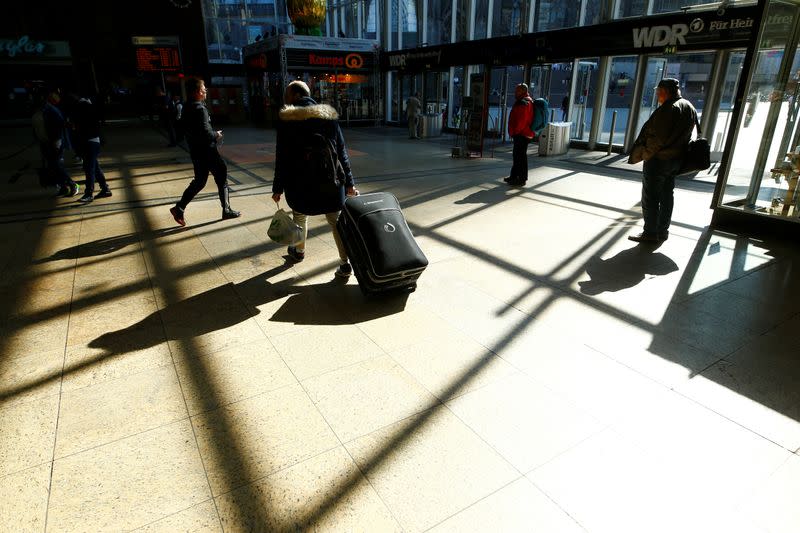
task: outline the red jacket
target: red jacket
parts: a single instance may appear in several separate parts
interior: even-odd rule
[[[511,137],[522,135],[529,139],[533,139],[535,135],[531,128],[534,117],[534,107],[532,99],[528,96],[525,97],[515,102],[510,113],[508,124],[508,132]]]

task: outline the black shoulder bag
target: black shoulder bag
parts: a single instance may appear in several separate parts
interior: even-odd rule
[[[710,146],[708,140],[702,136],[699,122],[695,114],[695,124],[698,135],[696,139],[690,140],[687,148],[679,174],[687,174],[697,172],[708,169],[711,165],[710,158]]]

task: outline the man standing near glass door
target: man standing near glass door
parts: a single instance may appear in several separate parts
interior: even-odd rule
[[[657,85],[656,94],[659,106],[643,126],[639,136],[633,146],[628,163],[633,165],[644,160],[642,195],[641,201],[644,221],[644,230],[640,233],[627,238],[635,242],[662,242],[668,239],[674,202],[674,193],[675,178],[679,173],[685,157],[687,148],[697,121],[697,113],[693,105],[681,96],[678,79],[664,78]]]

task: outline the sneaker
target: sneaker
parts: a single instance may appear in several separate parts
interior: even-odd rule
[[[103,198],[107,198],[112,196],[112,192],[110,190],[106,189],[105,190],[101,190],[95,197],[97,199]]]
[[[72,183],[74,184],[69,185],[68,196],[69,196],[73,197],[78,195],[80,191],[80,185],[76,183]]]
[[[79,197],[78,201],[85,204],[89,203],[93,201],[93,197],[91,195],[85,194],[80,198]]]
[[[514,187],[523,187],[527,184],[526,183],[527,180],[513,179],[512,179],[507,181],[508,185]]]
[[[241,216],[241,212],[233,210],[234,209],[227,209],[222,211],[222,220],[225,220],[237,218]]]
[[[348,263],[344,263],[339,266],[335,273],[335,276],[341,278],[349,278],[352,273],[352,266]]]
[[[291,259],[296,262],[300,262],[304,260],[304,256],[305,256],[304,252],[299,251],[293,246],[289,246],[287,249],[287,253],[290,258]]]
[[[644,243],[655,243],[659,242],[659,238],[656,235],[643,233],[628,236],[628,240],[635,242]]]
[[[181,226],[185,226],[186,224],[184,217],[184,211],[176,205],[170,208],[170,212],[174,218],[175,222]]]

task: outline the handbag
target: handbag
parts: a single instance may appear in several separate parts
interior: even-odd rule
[[[268,237],[273,241],[279,244],[291,246],[299,242],[303,239],[303,233],[301,228],[294,221],[285,210],[279,208],[274,215],[268,230]]]
[[[690,141],[687,148],[679,174],[687,174],[708,169],[711,165],[710,156],[710,145],[707,139],[701,136],[702,135],[699,122],[695,115],[695,124],[698,135],[696,139]]]

